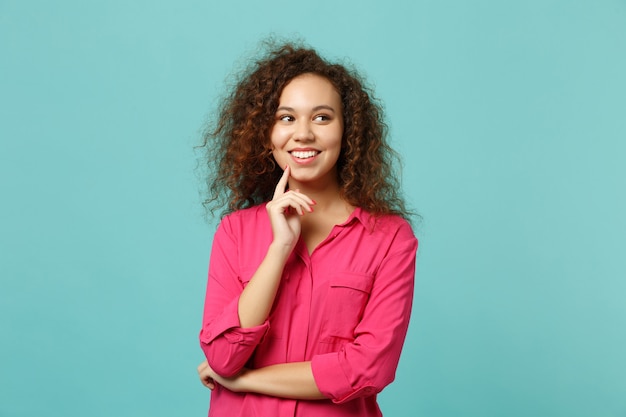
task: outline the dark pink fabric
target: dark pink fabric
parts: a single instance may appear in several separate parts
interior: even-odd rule
[[[210,264],[203,324],[200,334],[201,346],[212,368],[223,377],[235,375],[244,367],[256,368],[279,363],[311,361],[316,385],[330,400],[314,401],[289,400],[254,394],[234,393],[220,387],[212,391],[209,416],[219,417],[254,416],[366,416],[381,416],[375,395],[393,380],[408,326],[412,301],[417,241],[409,224],[398,216],[373,217],[358,207],[344,224],[335,226],[328,237],[309,255],[305,245],[300,241],[285,266],[281,284],[270,317],[263,325],[246,329],[239,327],[237,308],[239,295],[260,264],[272,239],[271,228],[265,205],[234,212],[222,220],[215,234]]]

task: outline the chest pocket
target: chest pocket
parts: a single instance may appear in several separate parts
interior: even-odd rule
[[[374,277],[368,274],[349,272],[341,272],[331,277],[327,297],[326,297],[320,336],[322,342],[330,342],[336,340],[336,338],[347,339],[354,339],[354,330],[362,318],[364,310],[369,298],[373,283]]]

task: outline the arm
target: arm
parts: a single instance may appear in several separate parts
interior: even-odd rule
[[[209,362],[215,371],[224,376],[234,376],[241,370],[268,329],[267,319],[272,308],[285,264],[299,237],[300,231],[300,215],[312,210],[313,201],[301,193],[284,191],[289,177],[288,167],[277,185],[273,200],[266,205],[272,228],[273,239],[263,260],[245,287],[234,277],[238,276],[236,256],[238,249],[238,244],[229,232],[229,223],[225,220],[216,233],[207,288],[203,329],[201,333],[201,345]]]
[[[300,216],[312,211],[313,200],[303,194],[296,191],[285,192],[291,170],[287,165],[276,187],[273,199],[266,205],[272,228],[273,240],[264,259],[239,298],[238,313],[242,327],[256,326],[264,322],[270,314],[279,285],[283,270],[289,256],[295,247],[299,238],[301,229]]]
[[[279,364],[257,369],[243,369],[239,375],[229,378],[222,377],[215,373],[205,360],[198,368],[198,373],[203,384],[213,390],[216,383],[234,392],[253,392],[259,394],[292,399],[310,400],[327,399],[317,388],[311,369],[311,362],[304,362]]]
[[[301,193],[292,191],[285,192],[290,172],[288,165],[276,187],[273,199],[266,205],[272,228],[273,240],[264,259],[239,298],[238,309],[239,316],[242,327],[256,326],[264,322],[269,315],[277,292],[284,267],[299,238],[301,229],[300,216],[305,215],[305,210],[312,213],[313,200]]]
[[[202,327],[199,335],[201,347],[208,361],[223,375],[236,375],[248,360],[266,333],[269,327],[268,323],[263,323],[258,326],[247,328],[241,326],[238,315],[238,300],[243,288],[242,280],[246,280],[245,276],[251,272],[240,271],[238,258],[240,234],[239,230],[242,226],[230,217],[225,217],[218,227],[213,242],[205,302]]]
[[[358,397],[369,396],[379,392],[394,379],[402,348],[408,327],[412,305],[417,241],[407,224],[390,248],[390,252],[384,259],[378,269],[362,319],[354,330],[355,338],[352,342],[345,345],[338,351],[314,356],[311,364],[314,377],[320,392],[336,403],[343,403]]]

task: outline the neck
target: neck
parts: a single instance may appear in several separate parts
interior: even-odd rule
[[[313,199],[318,203],[330,203],[339,200],[341,200],[339,186],[337,181],[311,182],[302,182],[298,181],[292,177],[289,180],[289,189],[297,190]]]
[[[291,178],[289,182],[289,188],[298,190],[316,202],[313,214],[319,214],[336,213],[334,214],[345,213],[350,214],[354,208],[341,197],[338,182],[315,183],[315,184],[299,182]]]

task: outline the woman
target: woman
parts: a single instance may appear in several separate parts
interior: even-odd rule
[[[291,45],[276,47],[246,71],[222,108],[216,127],[205,137],[205,146],[213,164],[210,204],[227,200],[227,212],[214,236],[200,342],[207,360],[197,368],[202,382],[212,390],[209,416],[381,416],[375,395],[393,380],[410,317],[417,244],[391,166],[393,153],[386,143],[382,113],[358,77],[340,65],[328,63],[312,50]]]

